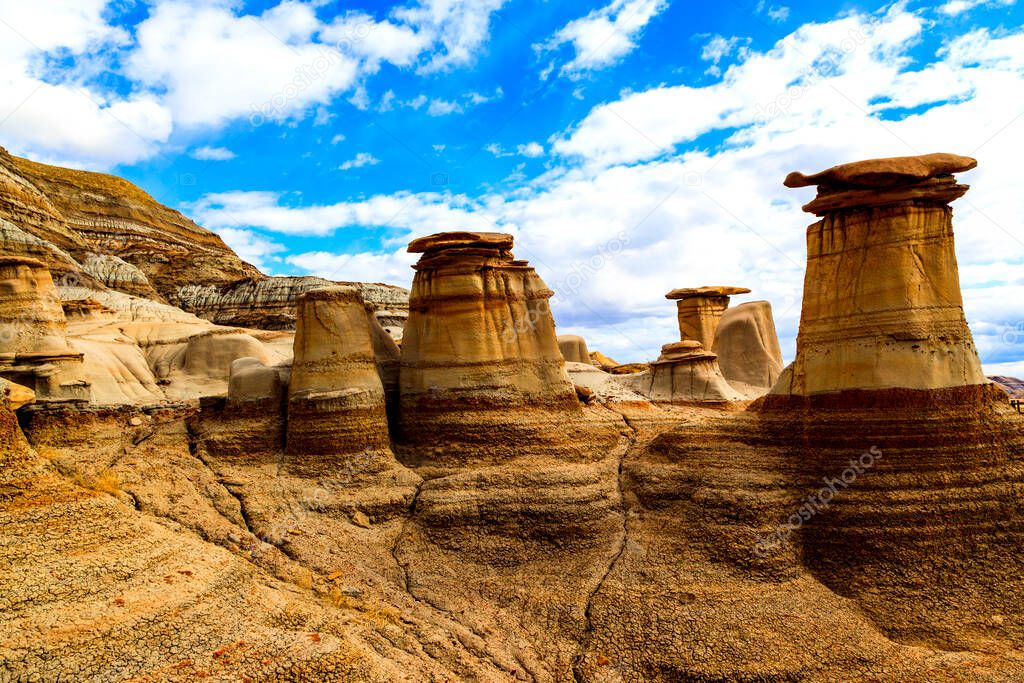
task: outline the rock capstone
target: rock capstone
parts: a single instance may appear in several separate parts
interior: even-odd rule
[[[681,340],[696,340],[709,349],[713,345],[717,328],[722,315],[729,306],[730,296],[748,293],[752,290],[740,287],[716,286],[704,286],[706,287],[675,289],[666,294],[667,299],[677,301],[678,319]]]

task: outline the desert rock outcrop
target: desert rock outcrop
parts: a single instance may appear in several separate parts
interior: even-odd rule
[[[718,356],[718,362],[723,374],[730,384],[747,394],[764,394],[774,386],[783,369],[782,355],[770,303],[766,301],[756,301],[741,304],[725,311],[719,324],[713,350]]]
[[[335,286],[349,286],[358,289],[366,303],[372,307],[379,322],[393,337],[400,338],[408,315],[408,290],[397,286],[381,284],[336,282],[316,277],[269,277],[258,279],[248,279],[225,284],[195,284],[180,286],[175,297],[176,305],[216,324],[275,330],[294,330],[296,322],[296,299],[306,292]]]
[[[566,362],[591,364],[590,353],[584,338],[577,335],[559,335],[557,338],[558,345],[561,353]]]
[[[679,327],[681,340],[694,340],[709,348],[713,345],[717,328],[723,314],[728,307],[732,295],[750,293],[749,289],[739,287],[717,286],[675,289],[666,294],[667,299],[676,301]]]
[[[299,297],[295,349],[288,395],[287,449],[290,456],[288,466],[292,469],[302,471],[322,469],[329,470],[360,454],[377,459],[391,456],[384,388],[379,371],[368,313],[359,291],[351,287],[335,287],[307,292]]]
[[[650,369],[644,372],[620,376],[619,382],[656,402],[683,404],[698,403],[720,403],[744,400],[744,396],[727,382],[718,364],[716,354],[706,350],[701,343],[693,340],[687,340],[664,345],[658,360],[650,362]]]
[[[409,252],[423,254],[417,264],[410,301],[410,316],[403,338],[401,368],[401,423],[403,438],[423,446],[448,448],[454,444],[477,445],[478,455],[509,448],[513,433],[520,443],[534,442],[538,447],[560,437],[549,426],[568,423],[579,414],[579,404],[560,353],[547,300],[553,295],[532,267],[512,255],[512,235],[496,233],[450,232],[417,239],[409,245]]]
[[[76,351],[68,344],[66,322],[62,306],[48,269],[39,261],[23,257],[2,257],[0,261],[0,365],[0,374],[33,390],[40,401],[89,401],[90,387],[84,378],[82,354]]]
[[[823,217],[807,230],[808,262],[796,359],[772,392],[781,394],[810,395],[854,389],[934,389],[986,383],[963,310],[954,246],[951,201],[963,195],[969,187],[958,184],[949,173],[974,168],[975,160],[946,154],[923,157],[865,161],[839,166],[814,176],[791,176],[786,180],[792,187],[818,183],[818,196],[804,209]]]

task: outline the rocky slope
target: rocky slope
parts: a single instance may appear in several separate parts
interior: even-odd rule
[[[307,291],[336,283],[318,278],[267,277],[237,256],[219,236],[160,203],[132,183],[112,175],[55,167],[16,157],[0,147],[0,245],[4,253],[38,258],[49,267],[58,286],[109,289],[175,306],[218,324],[264,329],[294,329],[295,298]],[[399,337],[406,317],[408,291],[384,284],[344,283],[359,287],[380,314],[381,322]]]

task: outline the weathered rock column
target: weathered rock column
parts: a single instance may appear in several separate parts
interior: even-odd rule
[[[400,381],[402,430],[405,442],[428,448],[457,449],[459,444],[472,448],[485,457],[533,447],[550,448],[550,439],[566,437],[564,416],[579,413],[579,404],[558,346],[548,300],[553,295],[532,267],[512,255],[513,236],[499,233],[450,232],[417,239],[408,246],[411,253],[421,253],[411,293],[409,318],[403,337]]]
[[[935,389],[987,383],[964,315],[954,245],[950,202],[962,196],[969,187],[957,184],[951,174],[974,168],[975,160],[953,155],[935,155],[874,160],[842,165],[809,177],[795,172],[785,179],[788,187],[818,186],[818,196],[803,209],[822,218],[807,231],[808,259],[796,359],[773,389],[773,394],[811,395],[854,389]]]
[[[590,353],[586,342],[583,337],[576,335],[559,335],[557,338],[558,345],[561,353],[566,362],[592,364]]]
[[[350,287],[332,287],[305,293],[297,299],[297,326],[294,346],[295,350],[288,395],[286,450],[289,455],[288,468],[299,473],[336,473],[339,465],[356,467],[361,471],[376,471],[388,466],[392,460],[385,407],[385,394],[378,368],[371,329],[364,303],[359,291]]]
[[[783,361],[778,337],[773,317],[771,304],[767,301],[754,301],[726,310],[721,319],[712,349],[717,355],[723,375],[732,385],[748,394],[763,395],[775,385],[783,369]]]
[[[720,403],[743,400],[744,396],[728,384],[719,367],[716,354],[705,349],[701,343],[693,340],[687,340],[664,345],[658,360],[650,362],[650,371],[619,377],[621,383],[648,397],[651,401],[681,404],[700,403]]]
[[[714,342],[717,329],[722,316],[728,307],[731,295],[750,293],[750,289],[739,287],[715,286],[709,287],[674,289],[665,295],[668,300],[677,300],[678,320],[681,341],[692,340],[700,342],[705,348],[711,348]]]

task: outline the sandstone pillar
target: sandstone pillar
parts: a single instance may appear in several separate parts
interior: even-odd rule
[[[418,262],[410,299],[410,314],[403,338],[400,380],[401,425],[406,442],[450,451],[468,445],[484,456],[536,447],[550,449],[550,439],[568,434],[565,416],[581,411],[561,355],[548,302],[552,292],[527,262],[513,259],[511,235],[495,233],[449,232],[418,239],[409,244],[409,252],[423,254]]]
[[[731,295],[750,293],[750,289],[738,287],[713,286],[709,287],[675,289],[666,294],[667,299],[677,301],[678,319],[681,340],[692,340],[700,342],[705,348],[711,348],[714,342],[716,331],[722,316],[729,305]]]
[[[850,163],[808,177],[795,172],[785,179],[788,187],[818,186],[818,196],[803,209],[822,218],[807,231],[808,262],[796,359],[774,388],[772,394],[812,395],[856,389],[867,390],[900,388],[923,390],[987,384],[963,311],[953,237],[951,201],[961,197],[969,188],[956,182],[951,174],[973,168],[977,162],[965,157],[941,154]]]
[[[294,346],[295,351],[288,394],[286,445],[289,469],[305,474],[318,473],[329,474],[340,465],[373,471],[387,467],[391,460],[384,391],[378,369],[371,329],[363,300],[358,290],[351,287],[332,287],[305,293],[297,298],[297,325]]]

